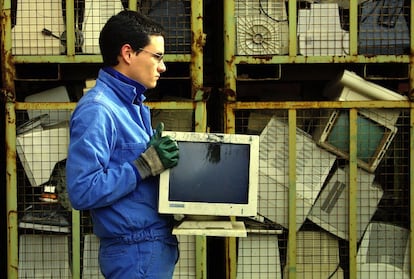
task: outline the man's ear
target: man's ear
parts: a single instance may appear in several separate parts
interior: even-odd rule
[[[121,47],[120,54],[121,58],[125,63],[130,64],[131,56],[131,55],[134,52],[132,48],[129,44],[125,44]]]

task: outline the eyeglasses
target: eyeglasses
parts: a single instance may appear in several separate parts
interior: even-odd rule
[[[142,51],[146,52],[150,54],[152,54],[152,56],[159,62],[157,63],[161,63],[163,61],[164,55],[162,54],[152,52],[142,48],[139,48],[140,51]]]

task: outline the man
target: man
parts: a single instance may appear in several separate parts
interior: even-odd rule
[[[178,161],[178,145],[173,139],[161,136],[163,125],[159,125],[154,134],[151,124],[149,109],[143,103],[145,90],[155,87],[161,74],[167,70],[163,61],[164,45],[163,27],[137,12],[125,10],[110,18],[101,31],[99,40],[104,66],[99,72],[96,85],[82,97],[73,113],[70,124],[70,141],[66,166],[67,170],[67,187],[72,207],[81,210],[90,210],[94,227],[94,232],[100,239],[99,261],[101,271],[106,278],[149,278],[164,279],[172,277],[175,264],[178,259],[178,245],[176,237],[172,235],[173,216],[159,215],[157,208],[159,174],[164,170],[175,166]]]

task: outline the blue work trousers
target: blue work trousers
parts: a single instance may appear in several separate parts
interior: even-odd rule
[[[99,258],[100,269],[106,279],[167,279],[172,278],[175,266],[179,258],[178,243],[176,237],[172,236],[167,237],[163,236],[156,236],[147,234],[120,239],[101,239],[100,243]]]

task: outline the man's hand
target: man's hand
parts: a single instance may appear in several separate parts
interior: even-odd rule
[[[169,136],[161,136],[164,128],[164,124],[160,122],[157,127],[155,133],[151,138],[149,142],[149,146],[146,151],[142,153],[138,159],[134,162],[137,167],[142,179],[143,179],[151,175],[154,176],[159,174],[166,169],[171,168],[177,165],[179,157],[179,150],[177,142]]]

